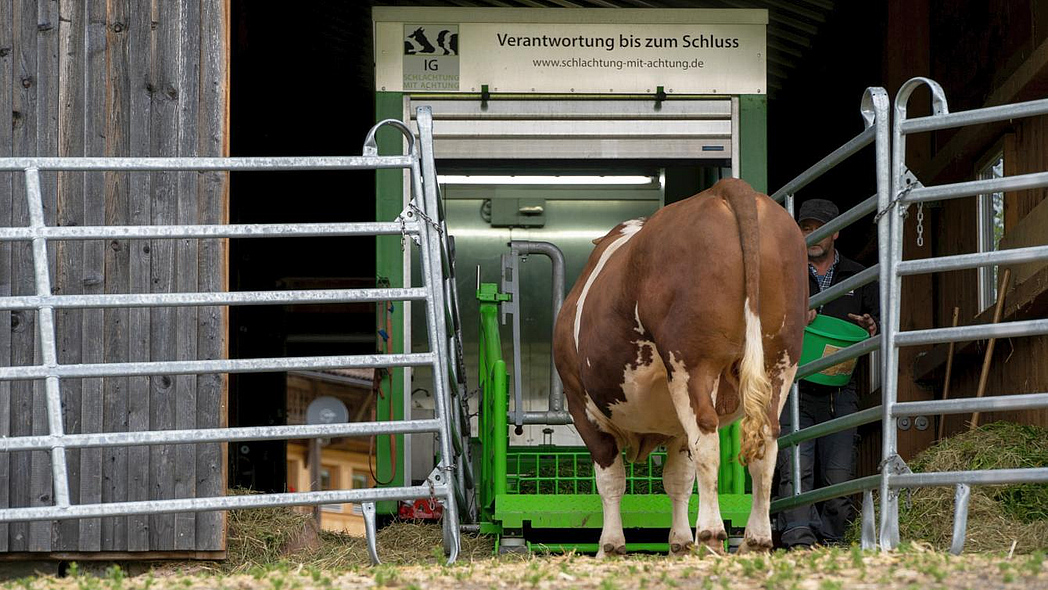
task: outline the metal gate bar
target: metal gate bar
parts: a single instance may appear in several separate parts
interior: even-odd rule
[[[49,507],[20,508],[0,510],[0,522],[19,522],[147,514],[225,510],[240,508],[251,508],[339,503],[359,503],[392,500],[407,500],[421,498],[445,498],[452,494],[448,486],[442,484],[418,486],[268,494],[256,494],[241,496],[230,496],[93,504],[70,505],[63,508]]]
[[[278,224],[189,225],[79,226],[45,227],[37,229],[13,227],[0,228],[0,241],[29,240],[37,236],[52,240],[90,240],[120,238],[138,239],[143,238],[283,238],[402,235],[418,235],[418,224],[413,221],[402,222],[306,223]]]
[[[455,561],[459,550],[459,505],[467,506],[472,481],[463,430],[449,392],[453,372],[456,389],[465,389],[464,377],[448,361],[452,352],[461,357],[461,335],[448,335],[448,317],[456,328],[458,315],[448,282],[454,280],[446,230],[436,196],[436,177],[432,148],[432,119],[427,106],[418,109],[419,140],[402,121],[384,120],[369,130],[361,157],[243,158],[0,158],[0,170],[24,173],[30,223],[28,227],[0,228],[0,241],[32,241],[36,296],[0,297],[0,310],[37,310],[42,364],[0,368],[0,381],[45,380],[49,434],[0,438],[0,452],[50,450],[55,505],[0,509],[0,522],[54,520],[108,516],[353,502],[363,504],[372,557],[375,561],[373,501],[440,498],[445,501],[444,542],[449,561]],[[62,422],[59,378],[288,371],[306,369],[401,367],[431,365],[435,381],[436,409],[434,419],[340,424],[65,434]],[[51,295],[47,248],[48,240],[302,237],[399,235],[419,242],[425,287],[313,291],[72,295]],[[441,460],[425,484],[418,486],[70,505],[65,450],[74,448],[423,433],[439,434]],[[239,305],[386,301],[425,301],[429,331],[429,351],[416,353],[117,363],[58,364],[53,309]],[[411,177],[412,201],[396,221],[357,223],[56,227],[45,226],[39,171],[128,171],[345,170],[408,169]],[[393,126],[407,138],[408,156],[378,156],[374,133],[384,125]]]

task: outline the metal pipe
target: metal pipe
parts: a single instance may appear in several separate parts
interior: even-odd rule
[[[453,409],[449,390],[450,382],[448,365],[447,316],[444,295],[444,269],[443,258],[445,233],[430,225],[441,223],[433,149],[433,136],[432,113],[429,107],[422,106],[415,111],[422,152],[426,155],[412,169],[412,180],[415,184],[415,194],[423,195],[421,205],[429,219],[422,227],[424,245],[420,249],[424,276],[428,274],[432,296],[426,300],[430,342],[430,350],[436,353],[432,361],[435,384],[434,399],[436,417],[450,425],[439,432],[441,455],[440,464],[449,483],[456,481],[456,458],[449,428],[453,421],[449,414]],[[453,563],[457,559],[460,547],[459,530],[460,517],[458,496],[466,494],[464,490],[455,489],[455,494],[449,495],[444,514],[444,545],[448,562]],[[400,124],[402,132],[408,128]]]
[[[796,378],[791,386],[788,398],[791,423],[791,432],[795,434],[801,430],[800,421],[799,398],[799,382]],[[791,467],[790,474],[792,486],[792,496],[799,496],[802,492],[802,481],[800,461],[800,445],[793,445],[791,452]],[[795,211],[795,199],[793,193],[786,193],[785,198],[785,206],[792,219]]]
[[[771,503],[769,512],[774,513],[800,506],[807,505],[875,488],[881,476],[875,475],[864,477],[820,488],[799,495],[779,499]]]
[[[804,171],[773,194],[771,198],[780,203],[787,194],[793,194],[863,148],[873,143],[875,134],[875,127],[869,127]]]
[[[552,265],[552,318],[556,321],[563,303],[565,290],[565,260],[562,250],[555,245],[549,242],[514,240],[509,243],[510,248],[524,255],[531,254],[539,254],[549,258]],[[562,383],[551,354],[550,369],[549,415],[551,418],[563,414],[564,406],[564,395]],[[535,414],[530,412],[525,415],[525,423],[541,423],[539,422],[528,422],[528,416]],[[555,422],[559,424],[570,424],[571,420],[569,415],[566,422]]]
[[[889,489],[894,476],[889,467],[897,457],[897,430],[892,412],[897,401],[899,358],[897,335],[900,329],[901,278],[896,271],[897,264],[901,261],[903,245],[902,236],[905,208],[894,199],[902,196],[907,186],[905,159],[906,151],[906,138],[900,127],[907,118],[907,106],[910,96],[918,87],[927,86],[932,94],[932,113],[939,114],[949,112],[944,92],[938,84],[926,78],[913,78],[902,85],[896,97],[894,105],[895,113],[890,144],[887,139],[887,127],[878,136],[877,158],[879,207],[879,256],[883,277],[881,289],[882,321],[882,347],[885,358],[882,385],[882,453],[880,494],[881,508],[879,541],[882,550],[890,550],[898,544],[898,497]],[[887,95],[875,99],[885,104],[883,125],[887,125]]]
[[[1006,338],[1038,335],[1048,333],[1048,319],[1007,322],[1003,323],[918,330],[899,333],[895,340],[899,346],[909,346],[984,339],[989,338]]]
[[[307,370],[334,369],[350,367],[363,368],[421,366],[432,364],[435,355],[431,352],[420,353],[356,355],[333,356],[211,360],[207,361],[176,361],[117,363],[76,364],[49,366],[26,366],[0,367],[0,381],[15,380],[44,379],[50,376],[62,378],[83,377],[138,376],[207,373],[279,372],[293,370]]]
[[[953,183],[927,187],[920,187],[912,189],[902,200],[907,204],[923,202],[945,200],[996,192],[1006,192],[1036,188],[1048,187],[1048,172],[1040,172],[989,179]]]
[[[958,555],[962,553],[965,541],[970,493],[970,487],[966,484],[957,484],[955,492],[955,499],[954,522],[952,540],[950,551],[951,554]]]
[[[562,425],[573,424],[573,420],[570,414],[564,410],[558,411],[532,412],[522,413],[523,424],[537,424]]]
[[[1048,482],[1048,466],[1037,468],[1009,469],[1001,469],[974,471],[961,471],[899,474],[892,477],[891,488],[901,488],[925,486],[952,486],[957,484],[980,485],[986,485],[1036,483]]]
[[[807,245],[812,245],[848,226],[865,216],[877,210],[877,195],[872,195],[857,205],[851,208],[825,224],[814,231],[805,238]]]
[[[919,259],[903,261],[897,266],[897,271],[900,276],[914,275],[932,272],[942,272],[974,268],[995,265],[1004,265],[1019,264],[1044,260],[1048,260],[1048,246],[1033,246],[1033,247],[999,250],[941,257]]]
[[[427,291],[423,288],[383,288],[379,289],[347,289],[225,292],[74,295],[57,295],[0,297],[0,309],[11,310],[34,309],[45,306],[57,309],[74,308],[115,308],[181,306],[269,305],[307,304],[394,301],[416,301],[425,299]]]
[[[802,492],[802,478],[800,460],[800,444],[792,445],[791,454],[791,462],[792,496],[799,496]],[[795,381],[791,387],[790,400],[790,406],[792,430],[791,434],[796,435],[801,433],[799,403],[799,383]]]
[[[938,414],[957,414],[981,411],[1013,411],[1048,408],[1048,393],[1035,393],[1033,394],[1005,395],[977,398],[959,398],[948,400],[940,400],[909,402],[901,402],[897,403],[893,412],[895,416],[912,416]]]
[[[870,550],[876,548],[876,540],[875,509],[872,494],[872,490],[867,489],[863,493],[863,501],[861,519],[861,549],[866,550]]]
[[[61,441],[64,433],[60,385],[58,378],[49,374],[45,381],[46,410],[49,434],[58,440],[51,450],[52,489],[55,505],[59,507],[69,506],[70,500],[65,449]],[[39,306],[37,313],[37,322],[40,352],[44,369],[58,365],[55,323],[53,306]],[[30,228],[37,229],[45,226],[44,211],[38,169],[30,168],[25,171],[25,182]],[[32,241],[32,254],[37,295],[51,295],[51,290],[47,245],[45,238],[35,237]]]
[[[410,168],[415,160],[412,156],[304,156],[300,157],[247,157],[225,158],[184,157],[32,157],[0,158],[0,171],[20,171],[32,168],[42,171],[169,171],[175,169],[179,171],[234,171],[255,170],[262,171],[364,169],[368,170]]]
[[[312,492],[262,494],[214,497],[72,505],[65,507],[34,507],[0,510],[0,522],[23,522],[47,520],[60,520],[144,514],[154,514],[207,511],[320,504],[355,503],[404,500],[433,497],[448,497],[450,492],[447,485],[439,484],[431,487],[427,485],[408,487],[374,488]]]
[[[880,273],[880,265],[878,263],[835,285],[810,297],[809,304],[809,309],[814,309],[840,297],[853,290],[878,280]]]
[[[1031,101],[976,109],[952,113],[914,118],[903,122],[901,127],[902,133],[907,134],[965,126],[1048,114],[1048,99]]]
[[[362,502],[360,505],[363,518],[365,525],[365,534],[367,547],[372,565],[379,565],[381,561],[378,555],[377,548],[377,535],[376,506],[374,502]]]
[[[418,235],[418,225],[414,220],[402,223],[396,222],[318,223],[288,224],[178,225],[106,226],[71,226],[34,228],[24,227],[12,227],[0,228],[0,241],[29,240],[39,237],[52,240],[136,239],[227,238],[290,238],[351,236]]]
[[[780,449],[825,436],[851,428],[879,421],[881,417],[882,408],[878,406],[829,420],[800,430],[796,430],[778,439]]]
[[[286,425],[224,428],[67,434],[61,437],[53,435],[13,436],[0,438],[0,452],[32,450],[49,450],[61,445],[67,448],[86,448],[134,445],[173,444],[254,440],[288,440],[304,438],[323,438],[425,433],[438,432],[441,426],[438,419],[422,420],[362,422],[310,425]]]
[[[402,121],[395,119],[384,119],[372,126],[367,133],[362,150],[362,154],[366,157],[379,157],[378,148],[376,140],[377,131],[384,126],[390,126],[401,132],[407,142],[407,146],[406,153],[412,156],[418,155],[416,150],[415,135],[411,128]],[[415,159],[413,156],[411,163],[414,163]]]
[[[832,354],[810,362],[800,367],[797,372],[796,379],[800,379],[820,372],[827,368],[835,366],[841,363],[858,357],[880,348],[881,344],[880,340],[876,338],[869,338],[856,344],[850,346]]]

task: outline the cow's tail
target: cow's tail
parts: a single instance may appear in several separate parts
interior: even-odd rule
[[[744,315],[745,329],[743,356],[739,365],[739,391],[744,413],[741,423],[741,440],[739,460],[743,464],[764,458],[765,449],[765,433],[770,430],[768,410],[772,395],[771,384],[765,369],[762,331],[760,317],[760,260],[758,218],[755,191],[742,181],[735,181],[728,185],[725,196],[735,215],[740,237],[745,283]]]

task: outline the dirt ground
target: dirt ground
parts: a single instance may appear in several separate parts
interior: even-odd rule
[[[533,555],[525,557],[471,557],[450,565],[437,564],[435,555],[425,560],[433,563],[323,568],[291,560],[254,568],[246,573],[228,573],[216,565],[198,564],[159,565],[135,576],[116,566],[72,566],[63,577],[33,575],[4,582],[4,590],[328,590],[332,588],[376,588],[482,590],[510,588],[539,589],[655,590],[684,588],[844,590],[875,588],[925,589],[1048,588],[1048,566],[1043,552],[1026,555],[978,554],[956,557],[913,544],[890,554],[849,549],[819,549],[759,556],[691,556],[680,558],[640,555],[602,560],[580,555]]]

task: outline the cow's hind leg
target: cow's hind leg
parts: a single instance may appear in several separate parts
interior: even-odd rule
[[[621,518],[621,500],[624,494],[626,486],[624,463],[621,453],[616,452],[613,463],[605,468],[598,463],[594,462],[597,488],[602,500],[603,518],[603,527],[597,557],[602,557],[610,555],[622,555],[626,554],[625,540]]]
[[[752,481],[752,505],[744,536],[744,540],[739,549],[739,554],[754,551],[770,551],[772,547],[771,528],[769,515],[772,478],[778,453],[777,433],[765,430],[764,435],[764,455],[762,459],[751,461],[748,466]],[[783,367],[777,366],[773,368],[769,375],[773,388],[773,402],[769,412],[769,424],[778,425],[780,413],[788,394],[797,370],[797,364]]]
[[[720,369],[704,364],[698,364],[693,368],[688,367],[671,352],[665,362],[668,368],[668,386],[675,409],[686,434],[688,446],[698,479],[699,508],[696,526],[696,544],[703,544],[715,553],[724,553],[723,544],[727,537],[720,511],[717,481],[720,458],[718,426],[719,422],[713,398],[718,389]]]
[[[569,394],[569,411],[573,418],[575,427],[589,451],[594,462],[594,470],[597,489],[602,501],[603,517],[603,527],[598,548],[597,557],[603,557],[607,555],[622,555],[626,552],[620,505],[626,486],[624,465],[622,455],[614,437],[598,429],[586,414],[585,405],[579,399],[585,399],[585,394],[576,395],[571,382],[565,382],[565,388]]]
[[[667,457],[663,472],[664,487],[672,503],[672,525],[669,537],[670,555],[688,554],[694,545],[691,527],[688,516],[689,503],[695,479],[695,469],[689,449],[687,436],[682,435],[670,441],[667,447]]]

